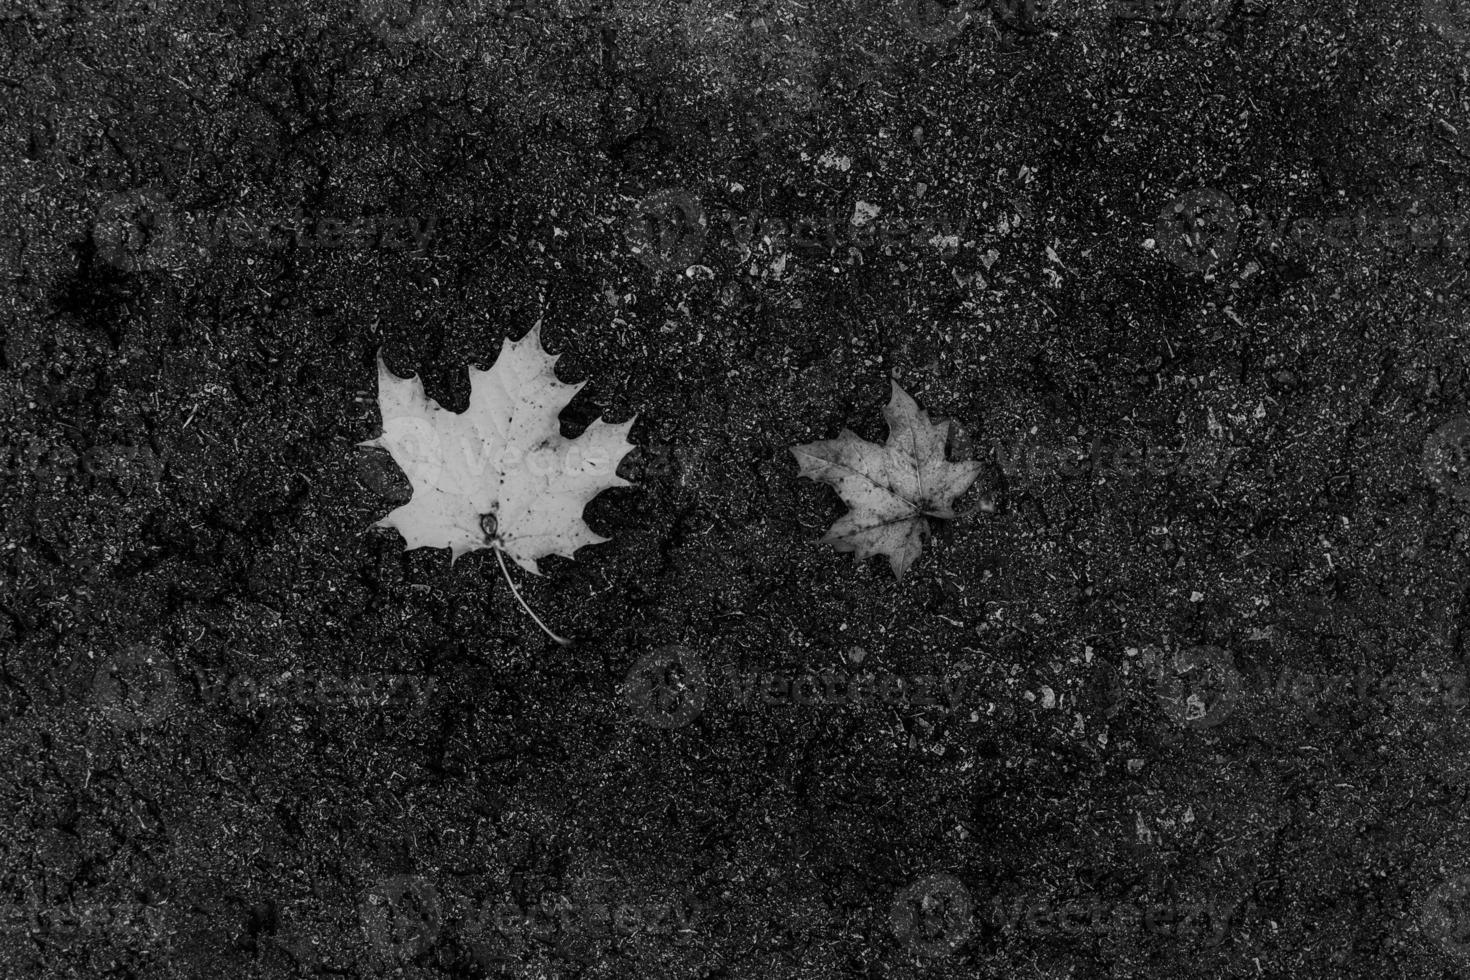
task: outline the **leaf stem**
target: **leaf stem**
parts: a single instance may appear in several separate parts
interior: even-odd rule
[[[549,629],[523,599],[510,576],[500,547],[497,543],[493,548],[505,579],[512,593],[523,609],[550,638],[561,645],[570,645],[570,640],[559,636]]]

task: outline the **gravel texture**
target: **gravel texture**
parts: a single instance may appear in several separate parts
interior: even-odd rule
[[[8,0],[0,10],[0,736],[0,976],[117,978],[438,977],[825,978],[848,977],[1444,977],[1470,974],[1469,740],[1464,688],[1470,371],[1464,340],[1470,146],[1470,18],[1453,3],[995,1],[933,11],[914,0],[577,0],[288,4],[282,0]],[[636,416],[621,487],[595,498],[585,520],[612,540],[515,576],[528,604],[572,645],[556,646],[518,608],[491,554],[413,550],[374,523],[411,494],[388,455],[356,447],[379,434],[375,356],[451,410],[467,407],[468,373],[538,321],[564,381],[588,381],[562,416],[564,435]],[[904,579],[818,542],[845,508],[832,488],[799,477],[790,447],[852,431],[881,442],[891,380],[952,426],[949,458],[987,464]]]

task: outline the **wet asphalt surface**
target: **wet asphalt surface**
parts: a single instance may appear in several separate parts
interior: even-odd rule
[[[1449,977],[1470,974],[1470,739],[1464,690],[1470,369],[1464,340],[1470,229],[1470,19],[1451,2],[972,5],[593,2],[298,6],[265,0],[26,2],[0,7],[0,753],[0,975],[7,977]],[[468,406],[468,374],[537,322],[563,380],[588,382],[561,417],[564,435],[637,416],[622,476],[584,515],[609,541],[516,577],[528,604],[572,645],[550,642],[517,606],[488,551],[456,561],[371,526],[412,492],[387,455],[355,446],[379,434],[375,356],[456,412]],[[952,426],[949,458],[987,464],[904,578],[818,543],[845,508],[831,488],[800,478],[789,447],[852,431],[881,442],[891,380]]]

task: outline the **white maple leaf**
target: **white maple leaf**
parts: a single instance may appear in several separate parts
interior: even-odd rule
[[[539,321],[521,341],[504,340],[500,353],[490,370],[469,369],[471,396],[465,413],[448,412],[426,396],[419,377],[397,378],[378,356],[379,404],[384,434],[358,445],[386,449],[412,483],[412,498],[376,524],[400,531],[407,548],[450,548],[452,562],[469,552],[488,548],[509,556],[529,572],[540,574],[536,559],[554,554],[571,558],[580,547],[609,540],[593,532],[582,520],[585,505],[604,489],[632,485],[616,475],[617,464],[634,447],[625,439],[635,420],[613,425],[595,419],[582,435],[572,440],[560,435],[558,415],[586,382],[566,385],[556,379],[554,367],[559,357],[547,354],[540,344]]]

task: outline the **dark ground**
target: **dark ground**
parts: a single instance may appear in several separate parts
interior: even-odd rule
[[[271,7],[268,1],[27,3],[0,18],[3,538],[1,556],[3,977],[585,976],[602,977],[1437,977],[1458,975],[1460,940],[1419,925],[1433,890],[1470,870],[1465,713],[1370,697],[1317,713],[1257,697],[1213,728],[1176,723],[1157,700],[1151,648],[1222,647],[1244,674],[1462,671],[1468,501],[1420,464],[1426,437],[1466,409],[1465,247],[1277,242],[1248,221],[1212,275],[1181,270],[1145,244],[1167,202],[1196,187],[1220,188],[1246,216],[1325,218],[1377,208],[1463,214],[1470,139],[1466,46],[1411,4],[1225,5],[1218,27],[1003,9],[927,41],[904,29],[900,7],[757,5],[730,0],[469,11],[399,37],[349,6]],[[623,473],[639,483],[596,498],[586,520],[613,540],[519,578],[530,605],[576,644],[557,648],[515,606],[488,551],[458,562],[369,527],[409,493],[391,462],[353,446],[378,434],[374,353],[451,409],[468,403],[467,365],[484,365],[542,314],[564,380],[590,380],[563,417],[568,431],[638,415]],[[1223,472],[1151,476],[986,470],[904,580],[817,543],[844,508],[832,489],[799,479],[788,447],[851,429],[880,441],[890,377],[958,427],[951,455],[995,461],[995,440],[1061,447],[1103,440],[1235,456]],[[710,674],[863,668],[972,678],[962,709],[739,706],[717,692],[687,727],[645,725],[619,688],[634,661],[671,643],[694,651]],[[1218,943],[1157,929],[1063,935],[978,924],[948,956],[924,954],[890,920],[896,895],[932,873],[960,880],[975,902],[1203,902],[1236,910]],[[137,189],[158,194],[196,240],[202,215],[439,218],[425,252],[363,242],[332,249],[282,241],[131,252],[92,227],[106,200]],[[850,216],[859,200],[898,218],[970,221],[954,254],[911,242],[782,258],[779,241],[744,258],[720,212]],[[623,237],[638,200],[682,187],[713,217],[693,273],[650,271]],[[233,678],[407,674],[426,694],[412,705],[344,706],[304,695],[263,703],[222,695]],[[677,909],[635,930],[495,928],[472,914],[508,903]],[[173,688],[120,701],[108,663],[160,657]],[[79,909],[105,909],[148,928],[78,924]]]

